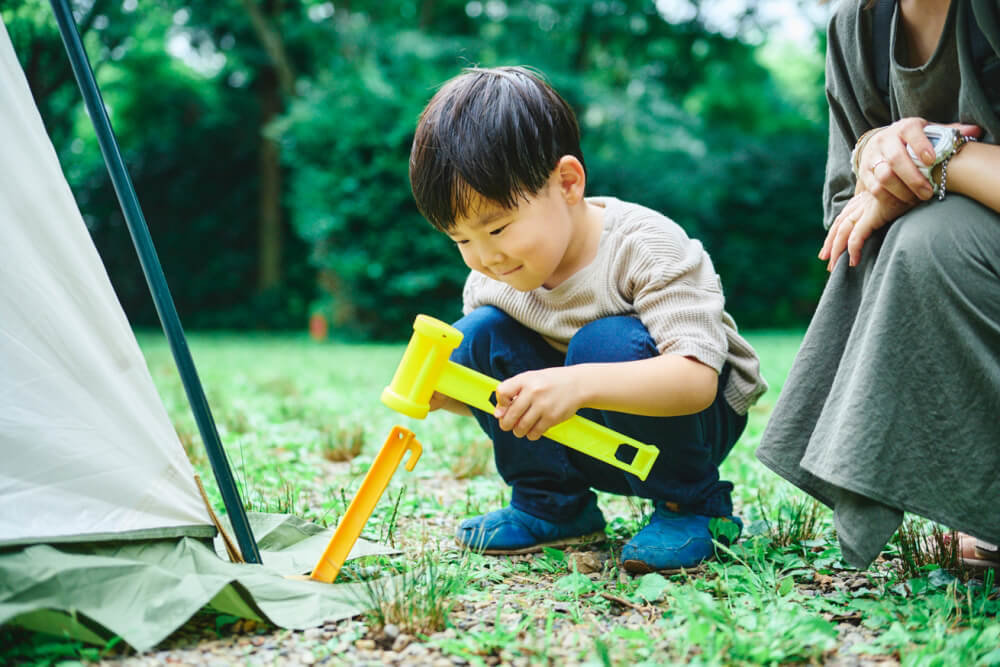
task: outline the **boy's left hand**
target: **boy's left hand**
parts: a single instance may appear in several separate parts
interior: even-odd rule
[[[580,383],[575,380],[574,368],[570,366],[551,368],[521,373],[501,383],[496,390],[497,403],[494,414],[503,430],[512,431],[517,436],[537,440],[550,428],[571,418],[583,405]]]

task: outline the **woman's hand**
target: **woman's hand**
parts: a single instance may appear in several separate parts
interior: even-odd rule
[[[537,440],[550,428],[571,418],[583,405],[583,398],[579,391],[580,383],[574,380],[574,366],[567,366],[524,372],[508,379],[500,384],[496,390],[497,403],[494,414],[503,430],[512,432],[519,437],[526,437],[530,440]]]
[[[891,198],[888,205],[877,198],[870,191],[862,190],[849,200],[830,227],[826,238],[818,256],[822,260],[828,260],[827,271],[832,271],[840,255],[847,249],[850,260],[850,266],[856,266],[860,259],[863,245],[873,232],[895,219],[913,207],[917,202],[910,203]]]
[[[877,131],[864,145],[858,159],[858,187],[868,191],[880,202],[891,209],[896,201],[912,205],[930,199],[933,194],[933,186],[917,168],[907,150],[907,146],[929,166],[934,160],[934,148],[922,129],[929,123],[924,118],[910,117],[898,121]],[[963,135],[979,137],[983,131],[978,126],[958,123],[945,124],[945,126],[958,128]]]

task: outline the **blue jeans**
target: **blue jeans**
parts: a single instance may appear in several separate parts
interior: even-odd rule
[[[594,496],[592,489],[677,504],[679,511],[710,516],[732,515],[731,482],[720,480],[718,467],[744,430],[748,418],[733,411],[722,394],[729,374],[728,364],[720,375],[718,393],[712,405],[697,414],[673,417],[652,417],[584,408],[578,414],[641,441],[658,447],[661,452],[645,480],[547,438],[531,441],[502,430],[493,415],[474,409],[473,414],[493,442],[496,465],[501,477],[513,488],[511,504],[521,510],[550,521],[565,521],[578,515]],[[566,355],[551,347],[541,336],[493,306],[480,307],[454,324],[465,335],[461,344],[452,354],[451,360],[501,380],[526,371],[580,363],[620,362],[650,358],[659,354],[656,345],[639,319],[625,315],[598,319],[582,327],[571,340]]]

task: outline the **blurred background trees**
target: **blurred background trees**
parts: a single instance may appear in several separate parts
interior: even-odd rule
[[[303,328],[311,312],[322,312],[340,335],[384,339],[405,339],[417,311],[448,319],[458,317],[465,269],[449,241],[424,222],[412,203],[406,171],[415,119],[438,85],[469,65],[527,64],[541,70],[575,108],[581,121],[591,194],[609,194],[663,211],[704,242],[724,280],[728,309],[743,327],[787,327],[807,323],[826,273],[815,257],[822,238],[820,198],[826,135],[821,26],[812,44],[791,42],[762,23],[752,0],[728,29],[714,24],[697,2],[639,0],[467,1],[169,0],[73,0],[76,16],[182,318],[188,328]],[[2,15],[75,195],[129,317],[135,326],[156,324],[154,311],[48,7],[44,0],[0,0]]]

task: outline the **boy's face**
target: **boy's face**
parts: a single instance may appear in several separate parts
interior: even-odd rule
[[[468,216],[456,220],[455,226],[448,234],[455,242],[467,266],[495,280],[503,282],[520,291],[530,291],[542,286],[553,288],[570,276],[565,260],[573,235],[573,223],[568,205],[563,197],[558,182],[551,182],[540,191],[526,201],[522,199],[516,208],[506,209],[489,200],[477,198]]]

